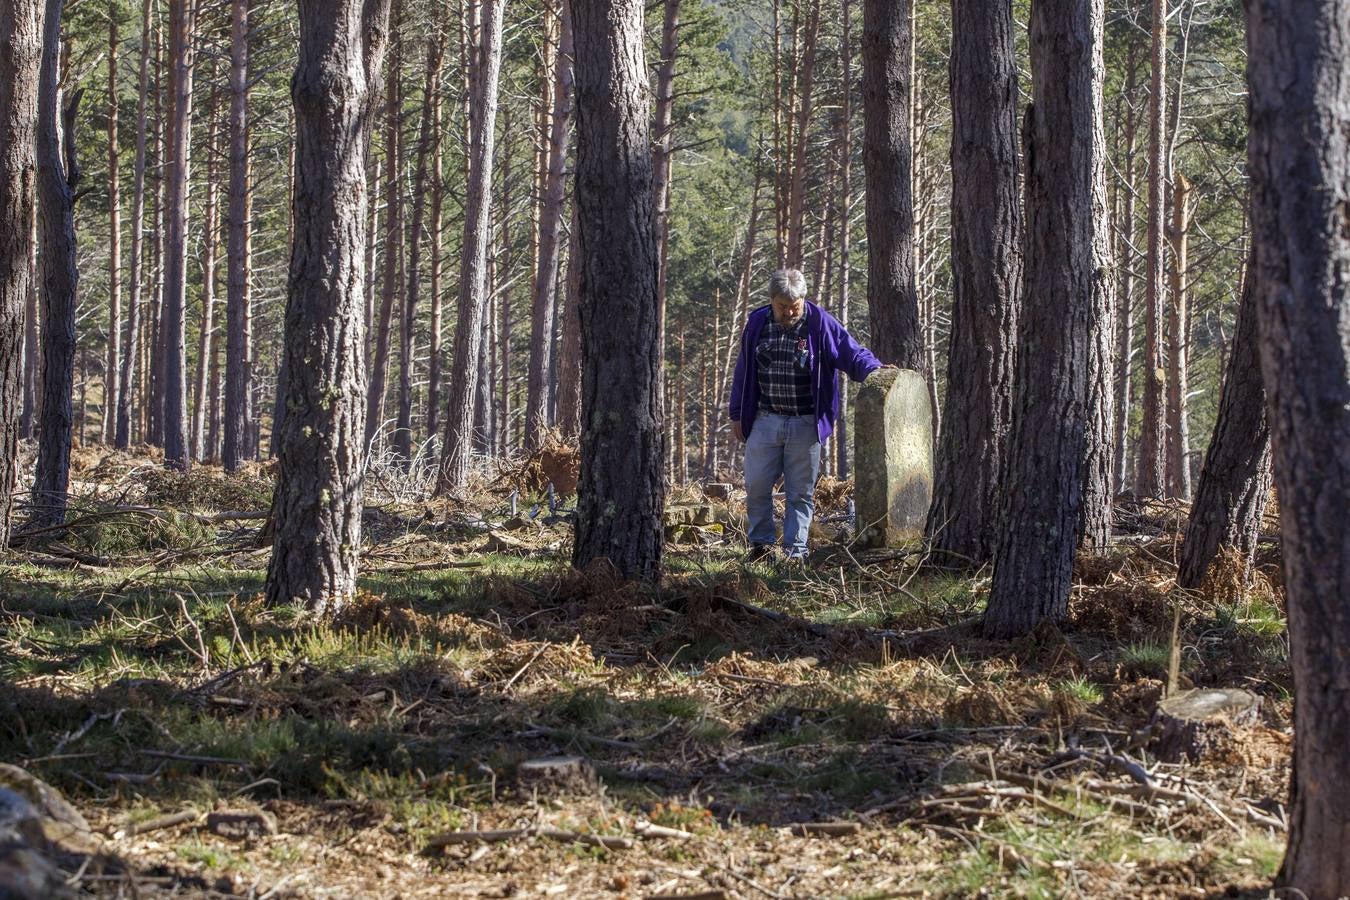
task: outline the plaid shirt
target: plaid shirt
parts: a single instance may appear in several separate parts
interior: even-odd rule
[[[811,362],[807,343],[806,318],[805,314],[792,326],[783,326],[771,320],[765,325],[756,348],[756,360],[758,372],[759,409],[765,412],[790,416],[807,415],[815,412],[811,386]]]

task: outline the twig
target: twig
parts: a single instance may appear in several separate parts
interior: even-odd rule
[[[502,693],[507,693],[514,684],[547,649],[550,645],[546,642],[541,644],[535,652],[510,678],[505,684],[502,689]]]
[[[150,757],[208,765],[219,765],[245,767],[249,766],[248,762],[242,760],[205,756],[174,753],[147,749],[142,749],[140,753]]]
[[[149,820],[124,827],[113,834],[114,839],[119,840],[134,836],[194,822],[201,817],[197,810],[188,809],[175,813],[159,816]]]
[[[793,835],[801,837],[817,835],[834,837],[847,836],[859,833],[862,829],[861,823],[850,821],[837,821],[835,822],[812,822],[794,823],[786,826]]]

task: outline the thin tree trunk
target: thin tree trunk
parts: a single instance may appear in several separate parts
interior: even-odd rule
[[[38,526],[64,522],[69,474],[69,458],[72,441],[72,400],[78,280],[74,199],[81,172],[76,160],[75,120],[82,92],[77,90],[62,109],[60,58],[63,0],[46,0],[38,97],[38,122],[36,140],[42,287],[42,391],[38,432],[38,451],[33,490],[34,514],[31,521]]]
[[[528,371],[524,438],[526,450],[536,448],[540,434],[547,423],[546,377],[553,365],[551,331],[557,316],[556,302],[566,182],[566,155],[573,86],[573,27],[569,0],[563,0],[561,11],[561,42],[557,58],[548,152],[548,166],[540,212],[538,265],[532,296],[530,358]]]
[[[661,63],[658,69],[656,95],[653,191],[655,206],[655,225],[659,259],[658,296],[661,357],[665,357],[666,303],[666,277],[668,258],[668,223],[673,157],[673,115],[675,96],[674,87],[678,46],[679,15],[681,0],[664,0],[661,48]]]
[[[194,61],[192,0],[169,0],[170,46],[168,136],[168,157],[165,161],[167,188],[165,219],[164,284],[162,324],[164,354],[163,411],[164,455],[166,465],[186,470],[191,464],[188,440],[186,366],[186,291],[187,273],[189,173]]]
[[[130,253],[130,294],[128,303],[126,336],[118,379],[117,408],[114,444],[119,449],[126,450],[130,446],[132,427],[132,400],[137,381],[138,356],[142,351],[141,340],[143,265],[143,247],[147,130],[147,102],[149,90],[149,62],[152,0],[142,0],[142,40],[139,64],[139,84]]]
[[[38,175],[39,85],[44,46],[44,9],[41,0],[13,0],[0,9],[0,109],[0,548],[8,547],[16,485],[23,353],[25,309],[34,293],[34,221]]]
[[[251,271],[251,216],[252,194],[250,182],[249,129],[249,39],[248,0],[232,0],[230,91],[230,149],[226,352],[222,463],[227,472],[237,471],[242,461],[256,455],[252,360]]]
[[[1023,262],[1017,150],[1017,76],[1013,12],[1010,0],[952,0],[953,40],[950,67],[954,127],[951,145],[953,197],[952,206],[953,306],[944,420],[948,423],[940,438],[933,502],[927,526],[934,551],[961,564],[979,566],[991,560],[997,535],[998,492],[1011,420],[1018,316]]]
[[[1149,176],[1143,413],[1135,491],[1144,498],[1161,496],[1165,486],[1165,366],[1162,327],[1164,323],[1165,271],[1164,248],[1165,154],[1166,19],[1168,0],[1152,0],[1152,11],[1149,161]]]
[[[1224,376],[1215,429],[1209,444],[1187,526],[1179,563],[1178,585],[1189,590],[1201,586],[1220,547],[1230,547],[1240,553],[1249,569],[1253,559],[1271,483],[1269,426],[1266,410],[1267,399],[1261,378],[1255,288],[1255,272],[1249,260],[1234,336]]]
[[[109,99],[107,129],[108,151],[109,241],[109,311],[106,359],[103,380],[103,403],[101,429],[101,440],[106,443],[111,441],[115,431],[118,400],[118,381],[120,339],[122,326],[121,253],[121,218],[119,185],[117,64],[118,56],[118,10],[115,4],[109,3],[109,43],[108,66]]]
[[[219,217],[216,161],[219,157],[218,92],[212,89],[210,106],[208,111],[209,127],[207,158],[207,191],[204,214],[201,303],[202,307],[195,384],[191,438],[192,456],[199,461],[205,461],[209,455],[205,445],[209,396],[210,363],[215,343],[213,336],[217,256],[219,236]]]
[[[562,314],[562,331],[559,349],[558,382],[555,422],[564,439],[579,439],[581,431],[581,345],[579,309],[582,261],[580,247],[579,208],[574,196],[567,263],[566,296]]]
[[[426,205],[425,201],[428,161],[430,153],[433,99],[439,90],[438,83],[443,56],[443,44],[438,32],[428,44],[426,68],[414,183],[414,198],[411,230],[408,239],[407,285],[400,326],[399,402],[397,423],[393,444],[398,463],[407,468],[412,461],[412,392],[415,362],[415,331],[417,308],[420,298],[421,258],[421,241]]]
[[[1316,899],[1350,896],[1350,752],[1350,602],[1350,343],[1350,289],[1345,272],[1350,254],[1350,2],[1342,0],[1276,4],[1248,1],[1247,10],[1248,153],[1255,262],[1248,275],[1255,279],[1264,385],[1270,396],[1269,411],[1282,530],[1291,660],[1294,680],[1294,751],[1287,853],[1277,881],[1285,893]]]
[[[402,66],[402,39],[400,33],[402,14],[402,0],[392,0],[391,17],[391,42],[385,113],[386,197],[386,227],[384,251],[384,282],[369,378],[365,426],[365,440],[369,446],[384,424],[388,362],[393,313],[401,283],[401,265],[403,237],[402,202],[401,74]]]
[[[273,550],[267,573],[266,596],[270,604],[300,603],[319,615],[339,612],[356,590],[364,479],[363,405],[366,398],[363,307],[367,161],[371,127],[380,95],[380,77],[390,0],[299,0],[299,61],[292,82],[296,127],[295,229],[283,345],[286,399],[280,429],[278,479],[273,502],[274,527]]]
[[[442,329],[443,317],[442,274],[442,240],[444,184],[441,131],[442,96],[439,89],[433,93],[432,126],[432,170],[429,272],[430,310],[429,365],[426,413],[426,436],[433,442],[439,431],[440,388],[442,361]]]
[[[155,192],[154,199],[152,259],[149,292],[148,339],[145,343],[142,369],[145,381],[142,406],[144,420],[142,430],[148,444],[163,447],[163,390],[165,355],[162,326],[163,310],[163,280],[164,274],[167,123],[164,116],[166,83],[164,75],[166,46],[163,33],[164,29],[157,6],[152,24],[154,69],[153,112],[155,127],[153,160],[150,168],[154,172]]]
[[[1134,249],[1135,233],[1135,207],[1137,187],[1135,162],[1138,124],[1138,112],[1136,102],[1137,44],[1131,40],[1128,54],[1125,99],[1126,108],[1124,177],[1118,186],[1121,213],[1117,224],[1119,281],[1116,320],[1114,454],[1114,492],[1118,493],[1124,489],[1130,468],[1127,450],[1132,394],[1133,328],[1136,253]]]
[[[1172,262],[1170,269],[1170,302],[1167,309],[1167,474],[1170,496],[1188,500],[1191,495],[1189,428],[1187,405],[1189,340],[1189,318],[1186,282],[1188,259],[1189,204],[1191,183],[1179,172],[1173,179],[1173,217],[1171,234]]]
[[[472,133],[462,249],[455,346],[444,443],[437,489],[441,492],[463,484],[468,475],[473,432],[474,402],[479,379],[485,377],[480,365],[486,295],[487,254],[490,230],[492,165],[502,41],[502,22],[505,0],[483,0],[479,8],[481,37],[471,67],[470,125]]]
[[[573,562],[578,569],[604,558],[623,576],[655,582],[660,577],[665,486],[662,469],[666,451],[661,410],[662,373],[657,285],[659,267],[652,199],[652,167],[641,0],[574,0],[578,139],[576,195],[579,207],[581,280],[582,408],[581,469],[578,493]]]
[[[39,415],[39,388],[41,361],[39,341],[38,268],[37,246],[38,242],[36,193],[34,184],[31,191],[30,219],[26,226],[28,233],[29,256],[27,261],[28,285],[24,318],[23,353],[23,400],[20,421],[20,437],[26,439],[34,439],[36,422]],[[9,183],[15,185],[22,183],[13,178]],[[32,91],[36,97],[36,84]],[[39,20],[38,27],[40,33],[41,25]]]
[[[797,120],[793,130],[794,141],[788,190],[787,266],[801,269],[803,263],[802,239],[806,200],[807,145],[810,133],[814,79],[820,21],[820,0],[810,0],[803,48],[800,63],[795,74],[798,80]]]
[[[868,252],[868,303],[871,321],[871,348],[883,362],[922,371],[924,367],[923,341],[915,282],[911,115],[911,0],[864,0],[863,54],[864,158]]]
[[[841,0],[842,23],[840,49],[841,60],[840,185],[840,223],[838,320],[847,328],[850,305],[852,205],[852,96],[853,89],[852,64],[851,0]],[[847,425],[850,398],[847,386],[840,378],[839,390],[840,406],[835,430],[836,478],[847,480],[850,474]]]
[[[1066,616],[1072,565],[1079,528],[1090,419],[1089,363],[1098,293],[1105,293],[1106,250],[1102,116],[1104,11],[1102,0],[1041,0],[1032,8],[1030,30],[1033,105],[1027,109],[1025,130],[1026,250],[1016,369],[1016,396],[1005,483],[1017,487],[1002,492],[1000,530],[995,552],[992,586],[983,628],[988,638],[1005,638],[1027,633],[1042,621]]]

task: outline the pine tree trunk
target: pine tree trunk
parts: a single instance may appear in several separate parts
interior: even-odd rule
[[[33,218],[35,214],[38,159],[36,155],[39,125],[39,76],[43,53],[43,0],[13,0],[0,9],[0,119],[0,549],[9,546],[18,461],[17,452],[23,372],[24,318],[28,302],[34,291],[34,271],[31,266],[34,250]]]
[[[673,156],[673,115],[675,96],[674,87],[678,46],[680,0],[664,0],[661,48],[661,59],[656,82],[656,104],[653,161],[654,169],[653,192],[655,204],[655,224],[659,261],[658,284],[658,301],[660,321],[660,344],[664,358],[666,319],[666,275],[668,255],[668,222]]]
[[[574,0],[577,107],[577,200],[579,208],[581,281],[582,415],[581,458],[573,562],[578,569],[605,558],[624,576],[653,582],[660,578],[665,486],[662,471],[666,451],[661,416],[662,369],[657,283],[659,268],[652,200],[652,167],[641,0]]]
[[[227,321],[222,462],[227,473],[237,471],[242,461],[256,455],[252,365],[251,266],[251,199],[249,141],[249,39],[248,0],[231,0],[230,156],[227,264]]]
[[[410,466],[413,455],[412,414],[412,390],[416,355],[415,336],[417,306],[420,300],[421,258],[421,239],[426,208],[425,197],[428,162],[430,153],[433,101],[439,90],[438,83],[443,56],[443,44],[438,33],[428,44],[426,67],[414,182],[414,197],[411,229],[408,239],[407,285],[400,326],[399,402],[397,423],[393,443],[397,461],[406,468]]]
[[[1134,247],[1135,236],[1136,156],[1138,116],[1136,102],[1137,59],[1135,42],[1131,41],[1128,54],[1125,96],[1126,107],[1124,177],[1118,186],[1120,216],[1117,224],[1119,285],[1116,318],[1114,456],[1113,491],[1118,493],[1124,490],[1128,478],[1129,458],[1127,451],[1132,396],[1133,326],[1136,253]]]
[[[1224,376],[1216,424],[1204,461],[1181,552],[1177,583],[1183,588],[1194,589],[1202,585],[1211,564],[1221,547],[1236,548],[1249,567],[1254,555],[1271,482],[1270,459],[1270,435],[1266,409],[1267,400],[1261,377],[1253,266],[1249,261],[1232,344]]]
[[[202,305],[196,370],[191,438],[192,458],[204,462],[209,456],[205,445],[209,399],[210,364],[215,343],[213,336],[217,256],[219,229],[217,174],[217,160],[219,156],[218,91],[211,90],[211,105],[208,110],[209,128],[207,159],[207,191],[204,212],[201,301]]]
[[[1167,432],[1166,453],[1167,473],[1170,496],[1188,500],[1191,495],[1189,428],[1187,404],[1188,383],[1189,319],[1186,281],[1188,258],[1189,203],[1190,183],[1184,176],[1176,174],[1173,186],[1173,218],[1171,234],[1172,262],[1170,269],[1170,300],[1167,311]]]
[[[189,198],[189,172],[194,60],[193,37],[193,0],[170,0],[169,66],[168,157],[165,161],[167,185],[165,217],[164,287],[161,331],[164,350],[163,412],[164,458],[167,466],[183,469],[190,467],[187,412],[186,301]]]
[[[279,425],[279,468],[273,508],[275,527],[265,593],[270,604],[297,602],[319,614],[337,613],[355,593],[363,502],[365,373],[363,308],[367,162],[371,127],[380,95],[380,73],[387,32],[389,0],[299,0],[299,62],[291,83],[296,125],[295,227],[283,348],[286,369],[284,416]]]
[[[579,439],[581,430],[581,343],[579,307],[582,264],[580,246],[579,207],[574,196],[572,211],[567,262],[566,295],[562,313],[562,325],[559,349],[558,381],[555,422],[564,439]]]
[[[1162,329],[1164,322],[1165,269],[1164,250],[1165,154],[1166,17],[1168,0],[1153,0],[1152,9],[1149,163],[1146,300],[1145,328],[1143,414],[1135,492],[1142,497],[1159,497],[1165,489],[1165,366]]]
[[[76,159],[75,120],[82,92],[77,90],[62,109],[60,60],[62,0],[46,0],[38,97],[38,122],[36,140],[42,288],[42,361],[38,451],[33,491],[34,514],[32,520],[35,525],[60,524],[65,518],[73,421],[72,398],[76,334],[78,275],[74,207],[75,190],[81,175]]]
[[[803,226],[806,203],[806,177],[815,71],[820,20],[820,0],[810,0],[800,61],[796,71],[798,100],[796,112],[796,122],[793,128],[793,142],[788,190],[788,212],[786,260],[788,266],[801,269],[803,262]]]
[[[109,243],[109,280],[108,293],[109,311],[106,359],[103,378],[103,403],[100,439],[107,444],[115,436],[120,340],[122,327],[121,252],[121,222],[118,147],[118,94],[117,90],[118,14],[115,4],[109,4],[109,43],[108,66],[109,100],[107,129],[108,151]]]
[[[441,121],[442,105],[441,92],[437,90],[433,95],[432,124],[432,172],[429,271],[430,308],[429,363],[426,409],[426,436],[434,442],[439,430],[440,389],[442,360],[443,297],[442,292],[442,240],[444,184],[442,161]]]
[[[23,398],[20,419],[20,437],[26,440],[35,438],[36,421],[39,415],[39,386],[41,361],[39,341],[38,270],[37,248],[38,244],[36,191],[35,180],[30,193],[30,219],[26,226],[28,233],[29,256],[27,261],[28,285],[24,318],[22,388]],[[36,84],[32,89],[36,97]]]
[[[148,339],[145,343],[142,369],[145,379],[142,408],[144,419],[142,430],[147,443],[157,447],[163,447],[163,388],[166,351],[163,342],[163,279],[164,275],[167,123],[165,118],[166,80],[164,76],[166,47],[163,33],[164,29],[156,4],[152,28],[153,58],[154,62],[153,115],[155,124],[154,147],[151,169],[154,173],[155,188],[152,232],[153,236],[149,291]]]
[[[1017,77],[1011,0],[952,0],[953,40],[950,67],[954,126],[951,147],[953,196],[952,205],[953,301],[945,418],[948,424],[941,434],[928,531],[934,552],[963,565],[980,566],[991,560],[996,537],[998,492],[1010,424],[1022,269],[1017,140]]]
[[[924,367],[924,350],[915,281],[911,116],[911,0],[864,0],[863,55],[864,167],[866,183],[866,225],[868,241],[868,300],[871,322],[871,348],[883,362],[922,371]]]
[[[526,449],[536,448],[540,433],[547,424],[547,391],[546,376],[553,365],[551,330],[557,315],[556,302],[566,182],[566,155],[573,86],[573,27],[569,0],[563,0],[561,12],[561,41],[557,59],[548,151],[548,167],[540,213],[538,266],[532,299],[530,357],[528,372],[524,437]]]
[[[491,208],[492,166],[502,42],[502,22],[505,0],[482,0],[479,10],[480,37],[471,66],[470,126],[472,135],[469,157],[469,175],[466,196],[456,331],[444,445],[437,488],[439,493],[463,484],[468,475],[473,434],[474,408],[480,378],[487,378],[480,364],[487,300],[486,282],[488,245],[491,229]]]
[[[1062,618],[1067,612],[1072,564],[1078,532],[1090,416],[1088,379],[1096,294],[1105,290],[1104,143],[1102,117],[1104,11],[1102,0],[1040,0],[1032,9],[1030,28],[1033,104],[1026,113],[1026,250],[1016,370],[1016,397],[1005,484],[1018,486],[1003,493],[990,598],[983,625],[986,638],[1005,638],[1027,633],[1041,621]]]
[[[401,179],[403,170],[401,127],[401,98],[402,41],[400,30],[402,15],[402,0],[392,0],[391,19],[391,42],[385,111],[386,199],[386,227],[384,251],[383,291],[380,304],[374,351],[370,368],[365,425],[366,444],[373,449],[375,437],[384,426],[388,362],[393,316],[401,283],[401,266],[403,235]]]
[[[131,443],[133,396],[137,384],[138,358],[142,351],[141,338],[143,298],[144,219],[147,134],[147,102],[149,91],[149,62],[152,0],[143,0],[142,15],[142,42],[139,63],[139,83],[130,252],[130,295],[128,301],[126,335],[118,378],[117,405],[114,444],[118,449],[127,450]]]
[[[1350,655],[1350,468],[1350,292],[1345,269],[1350,247],[1345,211],[1350,208],[1350,2],[1340,0],[1272,5],[1249,0],[1247,10],[1249,143],[1248,148],[1255,264],[1249,272],[1255,280],[1264,385],[1270,396],[1270,422],[1283,537],[1291,657],[1296,701],[1288,849],[1277,883],[1304,897],[1325,899],[1350,895],[1350,809],[1344,801],[1350,794]]]
[[[841,70],[840,198],[839,203],[841,220],[839,258],[838,320],[847,328],[850,304],[851,266],[852,158],[852,26],[851,0],[841,0],[842,25],[840,46]],[[850,474],[847,429],[849,394],[846,382],[840,379],[839,390],[840,401],[834,441],[836,453],[835,476],[846,481]]]

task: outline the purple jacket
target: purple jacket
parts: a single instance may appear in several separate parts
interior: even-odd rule
[[[814,303],[806,301],[807,340],[812,369],[812,393],[819,440],[823,443],[833,431],[839,410],[838,371],[842,371],[855,381],[861,382],[873,371],[881,367],[881,363],[873,353],[859,344],[838,320]],[[730,418],[741,423],[743,436],[749,436],[757,411],[759,392],[755,350],[764,327],[772,317],[772,305],[764,305],[750,313],[743,331],[731,391],[729,407]]]

